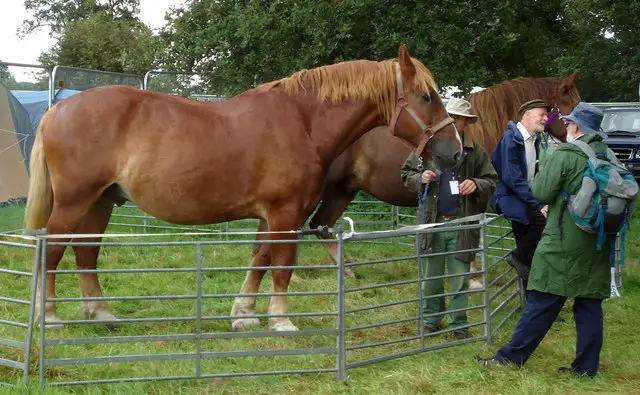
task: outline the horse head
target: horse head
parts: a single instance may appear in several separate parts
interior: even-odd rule
[[[390,124],[391,133],[408,143],[414,148],[414,153],[433,161],[437,166],[443,169],[450,169],[457,163],[462,153],[462,144],[459,134],[447,112],[443,103],[437,91],[437,87],[427,67],[419,61],[411,57],[406,46],[402,44],[399,49],[398,60],[394,65],[397,91],[396,108]]]
[[[559,116],[569,114],[572,110],[580,101],[580,97],[575,82],[577,76],[577,72],[575,72],[560,81],[551,103],[553,109],[549,115],[549,119],[546,126],[546,129],[550,134],[564,142],[566,142],[566,130],[564,124],[560,119]]]

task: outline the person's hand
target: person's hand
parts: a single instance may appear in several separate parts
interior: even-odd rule
[[[437,176],[436,175],[433,171],[429,170],[425,170],[422,174],[422,182],[423,184],[427,184],[435,180]]]
[[[469,195],[473,193],[477,190],[477,186],[475,182],[471,179],[466,179],[468,180],[464,180],[460,185],[459,183],[459,191],[461,195]]]
[[[548,205],[546,205],[540,210],[544,217],[547,218],[548,214]]]

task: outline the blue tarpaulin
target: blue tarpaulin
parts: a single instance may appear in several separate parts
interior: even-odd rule
[[[31,150],[40,121],[48,108],[49,96],[49,91],[34,91],[10,90],[3,86],[7,91],[8,101],[16,135],[24,161],[29,173],[29,162]],[[54,104],[75,94],[81,91],[66,89],[61,89],[56,91]]]

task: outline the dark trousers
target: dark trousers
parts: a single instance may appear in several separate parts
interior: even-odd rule
[[[531,290],[528,295],[527,302],[511,339],[509,343],[500,348],[495,357],[499,361],[523,365],[535,350],[553,324],[567,298],[562,296]],[[578,375],[595,376],[598,371],[600,354],[603,342],[603,323],[602,300],[598,299],[575,298],[573,311],[576,324],[577,336],[576,356],[571,366]]]
[[[513,250],[512,254],[518,261],[531,268],[531,265],[534,253],[541,238],[542,232],[546,224],[546,219],[540,211],[533,207],[527,207],[527,216],[530,224],[526,225],[516,221],[512,221],[512,228],[517,247]]]

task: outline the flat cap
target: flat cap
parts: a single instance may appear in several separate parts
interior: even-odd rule
[[[520,119],[524,113],[528,110],[536,108],[544,108],[549,112],[551,111],[552,107],[545,103],[543,100],[539,99],[535,99],[526,102],[521,105],[518,111],[518,115]]]

